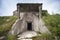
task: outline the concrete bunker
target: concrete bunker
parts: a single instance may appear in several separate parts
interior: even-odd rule
[[[13,12],[13,15],[18,17],[18,18],[14,24],[13,25],[10,31],[11,34],[18,34],[28,31],[32,31],[44,33],[51,33],[49,31],[44,24],[42,19],[41,18],[42,14],[41,16],[42,12],[42,3],[18,3],[17,6],[17,10]],[[45,30],[44,31],[44,29],[45,29]]]

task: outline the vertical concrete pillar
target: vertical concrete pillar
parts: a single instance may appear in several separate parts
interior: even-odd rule
[[[20,5],[18,3],[17,6],[18,17],[20,20]]]
[[[42,3],[39,7],[39,18],[41,18],[42,14],[41,16],[42,12]]]
[[[42,12],[42,4],[40,4],[39,9],[39,23],[38,21],[39,25],[39,32],[41,32],[42,23],[41,25],[42,22],[41,21],[42,14],[41,16]]]

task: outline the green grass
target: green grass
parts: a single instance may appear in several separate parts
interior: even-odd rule
[[[52,36],[49,34],[43,33],[42,35],[41,33],[39,37],[39,33],[37,36],[33,37],[32,36],[32,40],[45,40],[49,39],[47,40],[52,40]]]
[[[9,36],[8,34],[4,40],[17,40],[17,36],[16,35],[12,35],[10,34]]]
[[[45,24],[52,34],[53,35],[57,37],[57,39],[60,39],[60,15],[50,15],[46,17],[47,16],[43,16],[42,20],[43,19],[45,23]]]
[[[16,21],[17,17],[13,16],[2,16],[4,17],[0,17],[0,36],[5,35],[7,32],[8,34],[8,32],[11,28],[14,22]]]

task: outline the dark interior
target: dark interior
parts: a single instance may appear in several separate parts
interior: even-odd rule
[[[32,23],[30,22],[31,23],[27,23],[27,30],[32,30]]]

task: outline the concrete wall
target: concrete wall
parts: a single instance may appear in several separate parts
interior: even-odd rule
[[[32,31],[41,32],[41,33],[50,33],[49,30],[47,28],[44,24],[41,18],[38,17],[38,15],[35,15],[38,14],[38,12],[33,13],[33,12],[20,13],[21,18],[20,19],[17,19],[17,21],[14,23],[10,32],[11,34],[19,34],[19,33],[22,33],[22,32],[29,31],[27,30],[27,22],[32,22]],[[36,13],[36,14],[35,13]]]
[[[24,31],[27,31],[27,22],[32,22],[32,30],[34,31],[38,31],[38,16],[36,14],[38,14],[38,12],[34,12],[36,13],[35,15],[33,12],[29,12],[25,13],[25,14],[21,12],[20,15],[20,19],[17,20],[13,25],[11,30],[12,34],[18,34]]]

